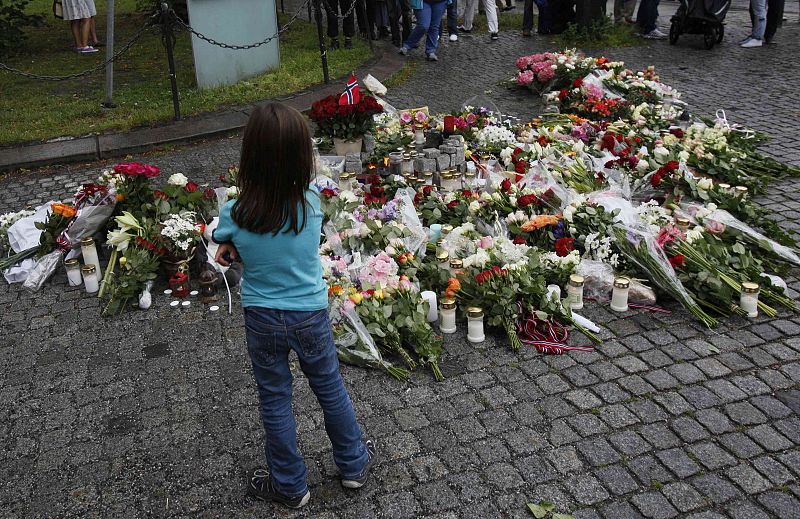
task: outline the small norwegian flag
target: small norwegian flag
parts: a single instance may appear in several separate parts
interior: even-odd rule
[[[341,95],[339,99],[339,106],[359,104],[360,99],[360,92],[358,83],[354,73],[351,73],[345,88],[345,90]]]

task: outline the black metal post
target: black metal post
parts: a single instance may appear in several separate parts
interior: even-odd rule
[[[181,120],[180,106],[174,55],[175,37],[174,33],[173,20],[174,13],[166,2],[162,2],[161,7],[162,44],[164,44],[167,54],[174,112],[174,116],[175,120]]]
[[[323,71],[324,81],[327,85],[330,81],[327,58],[327,54],[322,23],[322,18],[320,0],[314,0],[315,15],[318,34],[320,53]]]
[[[281,0],[281,13],[284,14],[285,14],[285,9],[284,0]]]
[[[312,11],[311,2],[309,2],[305,5],[307,6],[308,17],[308,21],[311,22],[312,18]]]

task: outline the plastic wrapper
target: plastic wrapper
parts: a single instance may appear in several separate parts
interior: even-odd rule
[[[556,180],[540,160],[535,165],[528,174],[520,180],[519,185],[523,187],[527,187],[545,192],[549,189],[556,195],[552,202],[548,201],[548,206],[555,211],[562,211],[575,196],[575,192]]]
[[[615,220],[623,226],[629,228],[637,228],[641,225],[639,216],[634,206],[624,193],[615,189],[606,189],[608,190],[597,191],[589,194],[587,198],[590,203],[602,206],[606,212],[610,213],[616,209],[620,210],[615,219]]]
[[[414,206],[413,200],[415,193],[413,189],[409,188],[405,188],[397,191],[395,197],[400,203],[400,208],[401,222],[410,230],[412,234],[404,239],[404,243],[407,250],[421,257],[423,256],[425,251],[428,240],[428,234],[421,222]]]
[[[584,296],[598,301],[605,302],[610,300],[616,275],[611,265],[595,260],[582,260],[575,272],[584,277]],[[656,294],[652,289],[635,280],[631,280],[628,299],[635,304],[652,306],[656,303]]]
[[[380,96],[385,96],[388,91],[386,86],[370,74],[367,74],[363,79],[363,83],[368,90],[374,94]]]
[[[484,95],[477,95],[468,99],[463,103],[460,110],[465,111],[468,109],[478,109],[483,108],[496,119],[499,124],[503,121],[503,116],[497,105],[489,98]]]
[[[67,239],[71,247],[75,247],[83,237],[92,236],[104,227],[109,218],[113,215],[116,203],[115,193],[109,190],[108,193],[101,197],[94,203],[80,206],[73,220],[64,232],[62,236]]]
[[[334,338],[337,350],[337,355],[340,361],[357,366],[385,370],[400,381],[408,380],[409,373],[405,370],[394,366],[383,358],[377,346],[358,315],[354,310],[347,312],[341,312],[337,306],[333,306],[329,311],[329,316],[334,329]]]
[[[780,244],[770,239],[724,210],[717,210],[703,219],[703,223],[708,229],[711,224],[723,224],[725,230],[732,229],[737,232],[743,237],[745,241],[758,246],[760,249],[796,266],[800,266],[800,256],[792,249],[786,246]],[[724,229],[722,228],[717,225],[718,229]]]
[[[327,184],[333,184],[338,181],[339,175],[344,172],[345,164],[345,157],[339,156],[317,155],[316,158],[317,162],[315,183],[319,184],[322,178],[328,179],[324,187],[333,187]]]
[[[23,285],[24,288],[33,291],[38,291],[41,287],[53,274],[62,260],[64,252],[60,250],[56,250],[43,256],[36,261],[35,265],[28,274]]]

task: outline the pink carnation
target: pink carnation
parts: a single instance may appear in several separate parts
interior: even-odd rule
[[[400,121],[403,123],[407,124],[411,122],[412,121],[412,117],[411,113],[406,111],[407,112],[402,112],[400,115]]]
[[[517,84],[524,86],[528,86],[534,81],[535,77],[534,71],[528,70],[519,73],[517,77]]]
[[[550,68],[546,68],[537,74],[537,80],[542,83],[546,83],[553,79],[555,75],[555,71]]]
[[[427,113],[426,115],[425,112],[419,111],[415,113],[415,118],[417,122],[422,123],[426,122],[428,119]]]

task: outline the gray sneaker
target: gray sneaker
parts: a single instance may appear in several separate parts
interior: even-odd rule
[[[667,38],[667,35],[656,28],[652,31],[648,33],[642,35],[643,38],[650,39],[663,39]]]
[[[378,456],[377,448],[375,444],[372,440],[368,440],[364,443],[368,454],[368,460],[366,465],[359,476],[352,478],[343,478],[341,481],[342,486],[349,489],[357,489],[362,487],[368,479],[370,471],[376,462],[377,462]]]
[[[399,48],[398,53],[399,54],[404,56],[407,55],[410,49],[404,45]]]
[[[438,58],[435,53],[430,53],[426,55],[426,59],[429,61],[435,62],[438,61]]]

